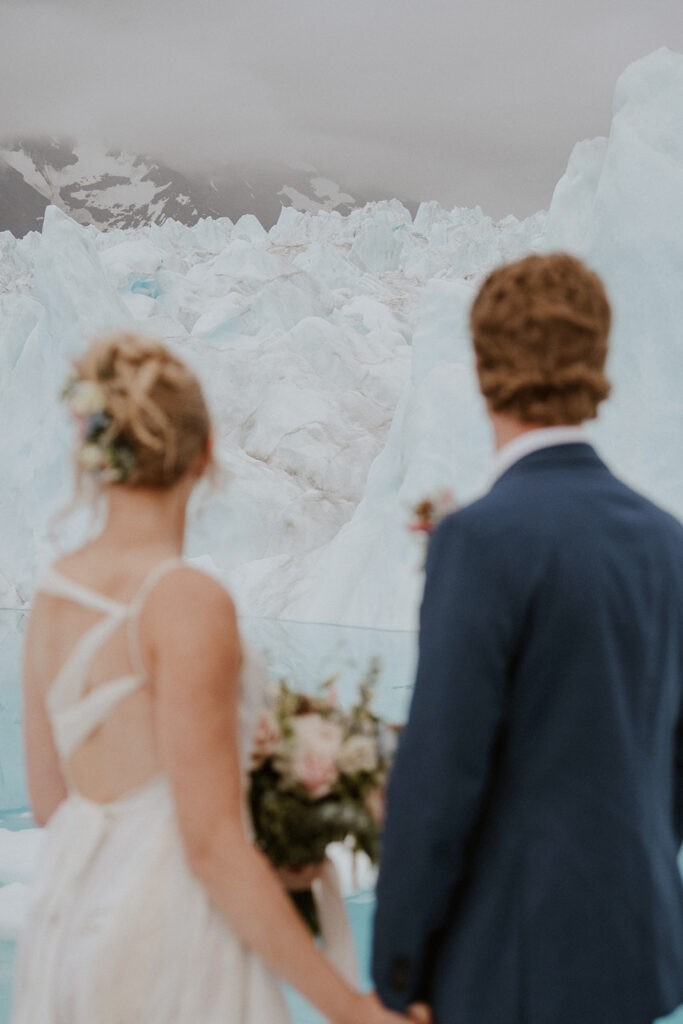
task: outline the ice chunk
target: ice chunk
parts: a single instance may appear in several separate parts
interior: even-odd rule
[[[404,223],[398,223],[386,212],[382,210],[371,220],[364,222],[353,243],[351,250],[351,259],[364,269],[377,273],[398,269],[405,236],[407,229]]]
[[[162,265],[168,264],[168,255],[145,238],[131,240],[126,240],[101,252],[100,259],[109,279],[116,289],[131,287],[139,280],[156,280],[156,274]]]
[[[549,250],[560,249],[581,255],[585,249],[585,243],[591,224],[594,204],[607,150],[607,138],[585,140],[575,145],[569,160],[567,169],[554,190],[544,245]]]
[[[680,125],[683,108],[683,56],[663,48],[630,66],[618,81],[615,97],[615,114],[608,140],[576,148],[565,176],[557,186],[549,215],[547,246],[570,249],[584,257],[604,278],[614,309],[609,370],[615,389],[592,433],[606,457],[624,477],[678,514],[683,514],[683,477],[671,439],[683,436],[683,404],[679,393],[683,374],[683,290],[680,285],[683,250],[683,140]]]
[[[232,235],[234,238],[243,239],[249,242],[256,242],[264,238],[267,233],[257,218],[252,214],[245,214],[235,223]]]
[[[89,339],[117,328],[132,326],[132,317],[108,281],[94,243],[88,236],[88,232],[56,207],[51,206],[46,209],[40,247],[36,256],[35,273],[35,292],[45,309],[47,316],[47,328],[55,348],[65,355],[80,352]]]

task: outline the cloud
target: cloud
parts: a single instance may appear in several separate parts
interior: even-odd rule
[[[663,44],[683,50],[683,31],[677,5],[667,0],[577,0],[567,5],[540,0],[467,0],[422,0],[200,0],[193,2],[73,0],[0,0],[0,134],[67,134],[160,155],[186,170],[235,160],[311,162],[348,189],[438,199],[448,205],[482,205],[494,214],[525,213],[546,205],[575,141],[608,131],[615,78],[630,61]]]

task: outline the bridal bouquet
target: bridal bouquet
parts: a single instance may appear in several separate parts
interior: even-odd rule
[[[316,697],[297,693],[282,681],[259,720],[253,740],[250,797],[250,804],[256,842],[273,864],[285,874],[315,875],[315,868],[323,864],[328,844],[348,840],[355,851],[364,851],[374,864],[378,859],[380,833],[383,819],[385,786],[397,740],[397,729],[385,723],[370,709],[380,666],[374,661],[361,685],[356,703],[346,711],[339,708],[332,679],[323,685]],[[320,931],[311,887],[291,892],[292,898],[313,932]]]

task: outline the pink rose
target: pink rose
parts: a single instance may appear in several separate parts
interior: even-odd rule
[[[320,799],[328,794],[338,778],[338,771],[334,760],[323,753],[314,749],[310,749],[295,755],[291,763],[290,770],[293,779],[304,787],[314,799]]]
[[[295,716],[292,723],[294,732],[295,744],[298,749],[315,749],[326,754],[335,759],[343,742],[343,731],[340,725],[323,717],[316,712]]]
[[[278,751],[281,739],[281,731],[277,720],[271,711],[264,710],[259,719],[254,732],[252,754],[252,763],[254,767],[259,767],[269,758],[275,755]]]
[[[295,717],[292,723],[294,732],[293,745],[293,754],[289,768],[291,778],[306,788],[312,797],[317,799],[327,795],[339,776],[336,760],[342,744],[343,734],[341,727],[337,723],[326,720],[319,714],[311,713]]]

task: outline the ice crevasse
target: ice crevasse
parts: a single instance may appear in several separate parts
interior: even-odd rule
[[[212,404],[219,454],[231,476],[225,491],[205,496],[191,526],[189,552],[227,579],[244,614],[398,629],[413,628],[420,594],[422,549],[405,528],[412,504],[431,491],[449,486],[465,502],[486,488],[492,461],[491,441],[476,383],[467,328],[469,307],[479,281],[496,264],[535,251],[566,249],[582,256],[604,277],[615,312],[610,368],[615,393],[590,431],[601,453],[624,478],[679,515],[683,515],[680,445],[683,438],[683,203],[683,56],[663,49],[629,66],[617,84],[610,135],[576,145],[547,213],[493,222],[477,208],[445,210],[435,203],[422,203],[414,219],[398,201],[376,203],[343,217],[335,213],[304,214],[287,207],[268,233],[254,217],[201,221],[191,228],[175,223],[104,233],[78,226],[55,208],[48,209],[42,233],[19,239],[0,233],[0,460],[5,481],[0,497],[0,604],[20,607],[29,600],[39,571],[54,553],[49,518],[69,500],[69,426],[56,398],[70,358],[93,336],[120,326],[161,337],[196,368]],[[65,544],[86,527],[77,516],[66,531]]]

